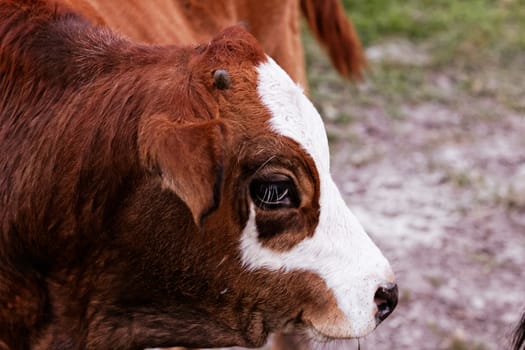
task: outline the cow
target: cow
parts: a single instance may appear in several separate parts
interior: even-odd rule
[[[300,35],[300,18],[302,13],[312,33],[326,50],[334,66],[344,78],[360,78],[367,63],[357,34],[338,0],[269,0],[259,1],[237,0],[216,0],[212,1],[192,0],[127,0],[126,2],[101,0],[64,0],[71,8],[87,17],[95,24],[108,26],[136,41],[154,44],[172,44],[187,45],[207,42],[220,31],[229,26],[242,22],[261,44],[266,52],[297,82],[307,88],[304,53]]]
[[[254,347],[263,345],[271,333],[290,328],[322,340],[364,337],[391,313],[397,304],[397,286],[389,263],[347,207],[330,174],[328,141],[321,117],[297,84],[265,53],[254,37],[240,26],[228,27],[207,43],[198,46],[148,45],[136,43],[88,20],[61,3],[44,0],[0,0],[0,349],[137,349],[168,346],[211,347],[233,346]]]
[[[525,314],[524,312],[519,323],[517,327],[516,328],[514,336],[512,340],[513,342],[513,349],[516,350],[521,350],[525,349]]]

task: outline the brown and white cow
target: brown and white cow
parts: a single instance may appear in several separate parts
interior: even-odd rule
[[[274,61],[265,55],[255,39],[241,27],[232,27],[217,35],[210,43],[195,47],[136,45],[104,28],[97,28],[59,4],[42,0],[1,0],[0,11],[0,349],[136,349],[169,346],[212,347],[236,345],[250,347],[263,345],[270,333],[287,328],[300,329],[319,339],[362,337],[372,331],[395,307],[398,293],[389,264],[345,204],[330,174],[328,143],[321,118],[302,91]]]
[[[307,87],[304,53],[300,35],[300,21],[302,13],[311,31],[326,50],[334,66],[343,77],[350,78],[360,77],[365,66],[365,57],[357,33],[348,18],[339,0],[195,0],[62,0],[66,4],[98,25],[105,25],[135,41],[153,44],[168,44],[189,45],[207,42],[223,29],[242,22],[261,44],[266,53],[270,56],[297,82]]]

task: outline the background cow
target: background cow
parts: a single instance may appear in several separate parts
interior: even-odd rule
[[[303,86],[307,87],[304,52],[300,36],[300,18],[302,13],[311,31],[328,53],[333,64],[341,75],[347,78],[360,77],[365,66],[365,59],[359,39],[351,22],[349,22],[343,8],[338,0],[267,0],[261,1],[227,0],[202,1],[194,0],[148,0],[129,0],[125,2],[100,0],[64,0],[67,4],[96,23],[106,25],[136,41],[157,44],[180,44],[187,45],[207,42],[220,31],[227,27],[241,22],[246,24],[248,29],[262,45],[265,52],[273,58],[292,78]]]
[[[328,143],[320,116],[302,92],[274,61],[265,55],[256,40],[239,26],[227,29],[206,45],[187,47],[137,45],[103,28],[97,28],[59,4],[33,0],[11,1],[0,1],[0,204],[0,347],[10,349],[136,349],[155,346],[261,346],[270,333],[286,328],[301,329],[320,339],[359,337],[367,334],[391,313],[397,302],[397,289],[390,266],[346,206],[330,175]]]

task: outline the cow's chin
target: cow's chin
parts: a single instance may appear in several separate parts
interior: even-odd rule
[[[376,327],[376,322],[372,316],[368,322],[352,322],[345,317],[339,314],[337,315],[329,315],[324,322],[307,322],[308,326],[306,329],[306,336],[316,342],[329,342],[335,340],[340,340],[360,338],[369,335]]]
[[[312,327],[307,329],[307,337],[313,341],[321,343],[327,343],[332,341],[343,340],[349,340],[354,339],[361,338],[371,333],[375,329],[373,328],[369,331],[359,334],[343,333],[339,332],[337,333],[332,330],[325,330],[321,331]]]

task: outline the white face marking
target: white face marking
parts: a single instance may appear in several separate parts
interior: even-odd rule
[[[317,330],[326,335],[333,337],[357,337],[366,335],[376,327],[375,318],[376,306],[374,302],[374,295],[379,286],[393,281],[393,274],[387,261],[365,232],[361,225],[347,207],[330,175],[329,166],[329,151],[326,133],[322,119],[314,107],[301,90],[270,57],[268,62],[262,64],[257,68],[259,75],[258,91],[262,101],[272,113],[271,125],[274,131],[299,143],[313,159],[320,177],[320,213],[319,222],[313,237],[304,240],[287,252],[278,252],[262,246],[258,239],[258,235],[255,223],[255,212],[252,206],[249,220],[241,236],[241,247],[242,261],[247,268],[253,270],[262,268],[287,271],[306,270],[318,274],[333,292],[340,310],[346,317],[332,324],[314,325]]]

